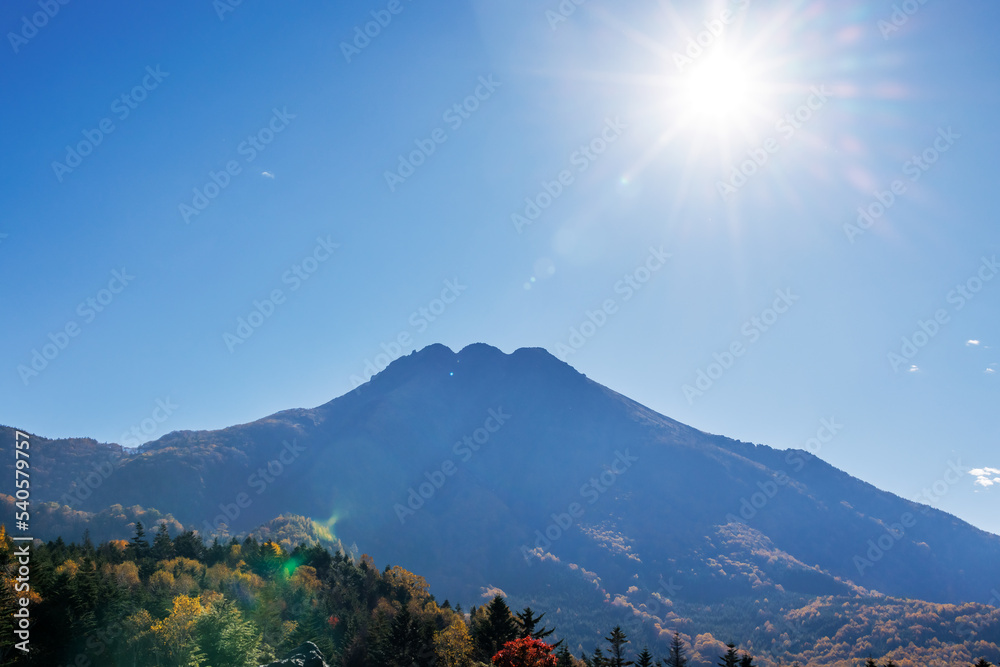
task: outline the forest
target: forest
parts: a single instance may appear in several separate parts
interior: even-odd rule
[[[603,641],[574,657],[564,641],[551,639],[558,629],[546,627],[545,614],[532,609],[512,610],[502,594],[464,612],[461,606],[435,600],[425,579],[396,565],[378,569],[370,555],[355,556],[316,544],[286,548],[287,541],[257,540],[254,536],[207,544],[191,530],[172,538],[164,522],[150,536],[138,520],[132,540],[112,540],[95,545],[86,535],[81,544],[66,544],[61,538],[32,547],[30,590],[18,586],[15,544],[0,524],[0,610],[2,614],[0,657],[4,665],[143,667],[244,667],[272,663],[306,642],[313,642],[331,667],[478,667],[485,664],[506,667],[681,667],[689,665],[690,646],[676,631],[662,655],[656,655],[647,647],[634,647],[621,627],[610,628]],[[18,650],[15,613],[26,595],[30,600],[30,651]],[[729,642],[715,664],[724,667],[755,667],[755,656]],[[898,667],[891,658],[880,664],[870,657],[863,667]],[[973,667],[990,667],[991,663],[981,657]]]

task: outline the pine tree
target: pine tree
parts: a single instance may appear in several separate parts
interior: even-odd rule
[[[573,659],[569,651],[566,646],[562,646],[556,654],[557,662],[556,667],[575,667]]]
[[[504,644],[518,637],[518,625],[502,595],[496,595],[486,608],[480,611],[479,617],[475,619],[472,631],[473,638],[479,655],[479,659],[488,663],[496,653],[502,648]]]
[[[973,667],[993,667],[992,663],[988,662],[985,658],[981,658],[975,663],[974,663]]]
[[[152,550],[153,558],[158,561],[173,559],[174,551],[174,547],[173,542],[167,530],[165,523],[161,523],[154,538]]]
[[[688,662],[685,656],[686,652],[682,641],[678,632],[675,632],[670,644],[668,656],[664,663],[664,667],[686,667]]]
[[[739,667],[739,657],[735,646],[732,642],[727,645],[727,651],[725,655],[721,657],[721,661],[718,663],[719,667]]]
[[[136,522],[135,534],[130,544],[130,548],[134,558],[137,560],[142,559],[148,556],[150,551],[150,546],[145,537],[145,531],[142,522],[138,520]]]
[[[644,647],[643,651],[639,654],[637,659],[635,662],[636,667],[653,667],[654,663],[653,662],[652,656],[649,651],[648,647]]]
[[[739,663],[740,667],[755,667],[752,656],[748,653],[744,653],[744,654],[741,658]]]
[[[517,623],[520,629],[520,636],[543,640],[554,633],[554,629],[548,629],[544,627],[536,630],[540,622],[545,615],[544,613],[536,617],[533,610],[528,606],[521,612],[515,614]],[[552,645],[557,648],[563,644],[563,639]]]
[[[624,645],[629,642],[626,637],[620,626],[615,626],[608,637],[604,638],[610,643],[610,655],[608,663],[609,667],[626,667],[633,664],[633,661],[624,661],[623,651]]]

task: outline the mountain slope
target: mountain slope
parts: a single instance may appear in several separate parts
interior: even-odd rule
[[[114,504],[137,505],[169,513],[186,526],[208,533],[224,522],[232,532],[245,532],[281,513],[310,516],[342,541],[424,575],[440,595],[463,600],[475,599],[483,588],[499,586],[515,597],[548,584],[556,564],[610,603],[657,600],[659,595],[694,604],[710,604],[739,595],[785,594],[854,596],[869,589],[893,596],[946,603],[985,601],[984,582],[1000,582],[1000,539],[939,511],[879,490],[802,451],[780,451],[705,433],[676,422],[590,380],[541,349],[520,349],[509,355],[479,343],[457,353],[436,344],[398,360],[357,390],[316,408],[289,410],[246,424],[216,431],[173,432],[135,451],[85,440],[33,440],[36,500],[52,500],[94,513]],[[3,434],[3,448],[11,447],[12,434]],[[96,465],[99,484],[87,483]]]

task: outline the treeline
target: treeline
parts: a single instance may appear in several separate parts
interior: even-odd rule
[[[634,652],[624,631],[616,626],[592,653],[574,657],[563,643],[549,640],[554,632],[532,608],[512,612],[502,595],[465,613],[460,606],[437,602],[424,579],[400,567],[377,568],[369,556],[354,557],[316,545],[291,547],[251,537],[207,544],[191,531],[171,537],[163,523],[151,537],[137,521],[134,538],[93,545],[86,536],[82,544],[66,544],[60,539],[31,548],[30,653],[15,649],[14,612],[23,593],[15,591],[18,567],[12,541],[0,524],[0,661],[4,665],[135,667],[252,667],[275,660],[308,640],[316,644],[332,667],[477,667],[490,664],[506,667],[686,667],[687,647],[676,633],[665,656],[655,656],[647,649]],[[718,664],[724,667],[753,667],[755,658],[730,644]]]

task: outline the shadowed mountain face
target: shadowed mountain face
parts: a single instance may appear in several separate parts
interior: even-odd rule
[[[438,344],[399,359],[361,388],[319,407],[285,411],[261,420],[217,431],[174,432],[135,451],[85,440],[33,440],[33,497],[96,513],[115,504],[155,508],[204,533],[225,522],[231,532],[246,532],[280,513],[310,516],[345,543],[426,576],[437,596],[473,602],[490,585],[524,598],[542,586],[558,599],[560,581],[625,606],[651,600],[653,593],[691,603],[708,603],[739,595],[766,595],[769,591],[815,595],[853,595],[863,588],[895,596],[942,602],[985,601],[991,582],[1000,581],[1000,539],[946,514],[881,491],[802,451],[781,451],[706,434],[658,414],[590,380],[541,349],[521,349],[509,355],[479,343],[456,353]],[[3,434],[3,449],[12,447],[13,433]]]

